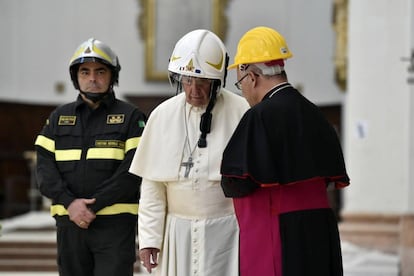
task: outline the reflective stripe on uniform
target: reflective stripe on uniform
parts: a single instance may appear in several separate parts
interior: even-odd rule
[[[135,215],[139,214],[138,213],[138,205],[137,203],[133,203],[129,204],[119,203],[120,204],[115,204],[104,208],[97,212],[96,215],[115,215],[123,213],[129,213]],[[58,204],[56,205],[52,205],[50,208],[50,212],[52,216],[58,215],[59,216],[68,215],[68,211],[67,210],[63,205]]]
[[[133,138],[127,139],[127,140],[125,144],[125,152],[126,154],[129,150],[137,148],[138,145],[140,140],[140,137],[135,137]]]
[[[125,153],[137,147],[140,140],[140,137],[129,138],[125,143],[125,149],[113,148],[101,148],[103,147],[95,148],[89,148],[87,154],[86,159],[108,159],[123,160],[125,156]],[[55,161],[77,161],[81,160],[82,149],[69,149],[55,150],[55,141],[42,135],[38,135],[38,136],[34,144],[42,147],[51,152],[55,154]]]
[[[40,146],[49,151],[53,153],[55,152],[55,144],[54,140],[50,139],[45,136],[41,135],[38,135],[36,139],[35,144],[36,145]]]
[[[56,150],[55,153],[55,160],[58,161],[79,161],[81,158],[82,149],[68,149],[66,150]]]
[[[123,160],[125,155],[124,151],[123,149],[111,148],[90,148],[89,150],[88,148],[86,159],[108,159]]]

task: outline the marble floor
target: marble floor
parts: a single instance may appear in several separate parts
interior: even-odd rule
[[[387,254],[383,252],[365,249],[342,240],[342,246],[344,269],[344,276],[398,276],[399,259],[397,255]],[[36,212],[30,212],[26,214],[9,219],[0,221],[2,227],[1,232],[0,241],[22,241],[26,240],[35,241],[46,241],[55,239],[55,234],[53,230],[45,231],[37,231],[40,229],[53,229],[54,225],[54,220],[49,216],[48,212],[38,211]],[[0,275],[15,276],[57,276],[57,273],[43,272],[0,272]],[[151,275],[142,270],[134,276]],[[25,231],[18,231],[24,229]]]

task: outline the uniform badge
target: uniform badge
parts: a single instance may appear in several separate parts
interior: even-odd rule
[[[107,124],[120,124],[124,123],[124,119],[125,115],[123,114],[111,114],[107,116]]]
[[[100,148],[117,148],[124,149],[125,147],[125,142],[117,140],[96,140],[95,143],[95,147]]]
[[[76,116],[68,116],[63,115],[59,116],[59,118],[58,125],[75,125],[76,121]]]

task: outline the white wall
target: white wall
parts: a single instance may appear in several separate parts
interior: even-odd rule
[[[77,94],[73,89],[68,70],[69,60],[79,44],[90,37],[94,37],[107,43],[118,54],[122,68],[120,75],[120,87],[116,89],[118,96],[133,91],[143,93],[158,93],[168,91],[168,84],[145,84],[144,79],[144,58],[143,43],[140,39],[137,24],[139,9],[138,1],[130,0],[115,1],[111,0],[90,0],[86,1],[78,0],[65,1],[47,0],[0,0],[0,31],[2,39],[1,56],[2,64],[0,68],[0,96],[2,100],[45,103],[61,103],[73,100]],[[67,88],[64,94],[55,93],[54,85],[58,82],[63,82]]]
[[[413,148],[413,120],[412,113],[414,109],[413,88],[407,82],[408,73],[407,68],[409,63],[401,60],[402,57],[408,57],[411,52],[411,40],[414,28],[411,21],[413,8],[413,0],[390,1],[386,0],[350,0],[349,35],[349,66],[347,99],[345,103],[346,111],[345,146],[349,173],[351,180],[351,186],[346,190],[345,205],[345,212],[382,213],[405,213],[414,211],[412,203],[414,198],[411,180],[413,165],[412,154],[408,149]]]
[[[1,42],[0,61],[0,100],[36,103],[62,103],[73,100],[76,94],[70,80],[68,70],[68,61],[78,45],[91,36],[108,43],[118,55],[121,63],[120,85],[116,90],[120,97],[127,93],[144,94],[174,94],[168,83],[147,83],[144,78],[144,43],[138,34],[137,19],[140,9],[139,0],[123,0],[119,1],[109,0],[0,0],[0,32]],[[313,101],[321,105],[342,102],[343,96],[334,82],[333,59],[335,45],[332,23],[332,0],[311,1],[307,0],[260,0],[260,4],[247,0],[229,0],[229,4],[226,12],[229,20],[229,28],[226,42],[231,58],[235,54],[237,43],[244,32],[253,27],[260,25],[266,25],[278,29],[285,37],[294,55],[287,63],[286,68],[291,82],[302,86],[304,94]],[[235,73],[233,70],[229,75],[227,88],[234,90]],[[55,88],[56,83],[63,83],[66,89],[64,93],[56,93]]]

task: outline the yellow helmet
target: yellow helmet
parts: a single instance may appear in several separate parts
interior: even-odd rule
[[[247,64],[267,62],[270,61],[290,58],[292,55],[283,36],[273,29],[272,28],[260,26],[252,29],[245,33],[238,43],[237,51],[234,64],[230,65],[227,69],[232,69],[241,64]]]

